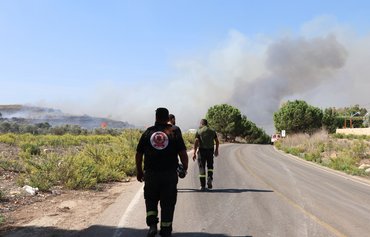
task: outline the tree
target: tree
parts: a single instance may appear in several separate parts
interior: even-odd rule
[[[329,133],[335,133],[338,126],[337,125],[337,121],[338,114],[335,108],[326,108],[324,111],[322,121],[323,126],[324,126]]]
[[[248,143],[254,143],[265,144],[270,142],[270,138],[263,129],[257,127],[256,124],[248,120],[246,116],[241,114],[238,108],[225,104],[220,105],[216,105],[210,108],[209,109],[206,115],[209,125],[222,135],[225,140],[228,140],[229,138],[234,139],[238,137],[244,138]]]
[[[357,104],[349,107],[339,108],[337,111],[339,115],[342,119],[343,121],[342,125],[343,124],[345,119],[346,121],[348,126],[349,126],[348,123],[352,118],[352,126],[356,128],[363,127],[364,125],[364,117],[367,113],[367,109],[366,108],[362,108]]]
[[[278,131],[285,130],[289,133],[293,133],[304,132],[310,133],[322,127],[322,119],[323,115],[322,110],[316,107],[309,105],[304,101],[300,100],[296,100],[294,101],[289,101],[284,104],[278,111],[274,113],[273,117],[276,130]]]
[[[223,104],[219,105],[216,105],[208,109],[206,116],[207,121],[208,120],[209,125],[213,128],[218,132],[222,134],[223,138],[227,141],[231,137],[235,138],[235,137],[240,135],[242,124],[242,117],[239,109],[227,104]]]
[[[10,132],[11,128],[11,124],[8,122],[2,122],[0,125],[0,132],[2,133],[6,133]]]

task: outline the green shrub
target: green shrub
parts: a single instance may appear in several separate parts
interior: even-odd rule
[[[84,189],[96,187],[99,182],[103,182],[118,181],[135,174],[135,158],[136,148],[142,132],[138,130],[133,129],[131,130],[124,130],[120,135],[74,135],[68,134],[57,136],[59,135],[5,134],[0,136],[3,141],[7,141],[19,146],[20,150],[18,154],[19,160],[10,160],[0,157],[0,167],[17,170],[21,172],[18,177],[17,184],[22,185],[28,184],[41,190],[49,190],[52,186],[59,185],[73,189]],[[41,152],[41,147],[46,148],[53,147],[47,152]]]
[[[7,171],[18,172],[24,172],[25,170],[23,162],[22,162],[19,160],[14,160],[10,159],[0,158],[0,168],[1,168]]]
[[[366,144],[361,140],[357,140],[359,141],[354,141],[354,143],[351,150],[353,153],[353,155],[354,157],[362,159],[367,158],[367,149]]]
[[[17,135],[8,133],[6,134],[0,134],[0,143],[4,143],[10,145],[15,145],[16,143],[16,136]]]
[[[5,223],[5,218],[1,213],[0,215],[0,225],[4,223]]]
[[[321,163],[322,161],[321,154],[318,152],[314,152],[316,153],[305,153],[304,155],[304,159],[308,161],[316,162],[317,163]]]
[[[274,146],[278,149],[281,150],[282,148],[282,144],[281,140],[277,140],[279,141],[274,142]]]
[[[195,134],[188,132],[186,132],[182,134],[183,136],[184,141],[187,149],[191,149],[193,146],[195,142]]]
[[[24,159],[26,166],[26,175],[28,183],[30,186],[39,188],[39,190],[44,191],[49,190],[52,186],[57,184],[60,179],[64,174],[59,171],[59,165],[61,161],[60,157],[54,154],[47,154],[49,155],[44,155],[36,157],[36,156],[31,159]]]
[[[304,149],[297,147],[286,147],[284,148],[283,148],[285,152],[293,155],[298,156],[305,151],[304,150]]]
[[[22,151],[30,154],[31,155],[39,155],[41,154],[41,150],[39,146],[37,144],[25,143],[21,145],[21,147]]]
[[[67,157],[62,163],[61,170],[64,171],[64,175],[61,179],[62,183],[68,188],[73,189],[88,189],[96,187],[97,183],[97,178],[96,165],[94,161],[90,158],[82,154],[80,154],[75,156],[71,155]]]
[[[349,156],[348,154],[344,153],[334,159],[331,159],[329,165],[328,163],[328,167],[333,168],[333,169],[343,171],[349,174],[354,175],[363,175],[366,173],[362,170],[358,169],[357,165],[357,159],[355,159]]]

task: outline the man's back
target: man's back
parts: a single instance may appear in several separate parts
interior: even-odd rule
[[[196,137],[200,139],[199,140],[200,142],[199,147],[205,149],[213,149],[214,147],[214,140],[216,136],[216,132],[207,126],[204,126],[197,130]]]

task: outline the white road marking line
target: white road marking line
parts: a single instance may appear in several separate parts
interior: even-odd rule
[[[124,213],[121,218],[117,226],[117,228],[113,235],[113,237],[119,237],[121,236],[123,231],[123,227],[128,225],[129,223],[129,217],[132,213],[134,211],[135,207],[139,202],[141,199],[142,194],[143,196],[143,186],[142,186],[135,195]]]

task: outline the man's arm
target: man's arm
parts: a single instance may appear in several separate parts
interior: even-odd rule
[[[179,152],[179,155],[180,159],[185,171],[187,171],[188,167],[188,156],[186,150],[183,150]]]
[[[199,148],[199,140],[200,139],[196,138],[194,144],[194,148],[193,161],[195,161],[198,148]]]
[[[140,182],[144,181],[144,175],[142,167],[143,155],[144,154],[140,152],[136,152],[135,161],[136,159],[136,168],[137,174],[136,172],[137,178],[137,180]]]
[[[214,139],[216,144],[216,147],[214,152],[215,156],[218,156],[219,152],[218,150],[219,148],[219,141],[217,135],[217,133]]]

